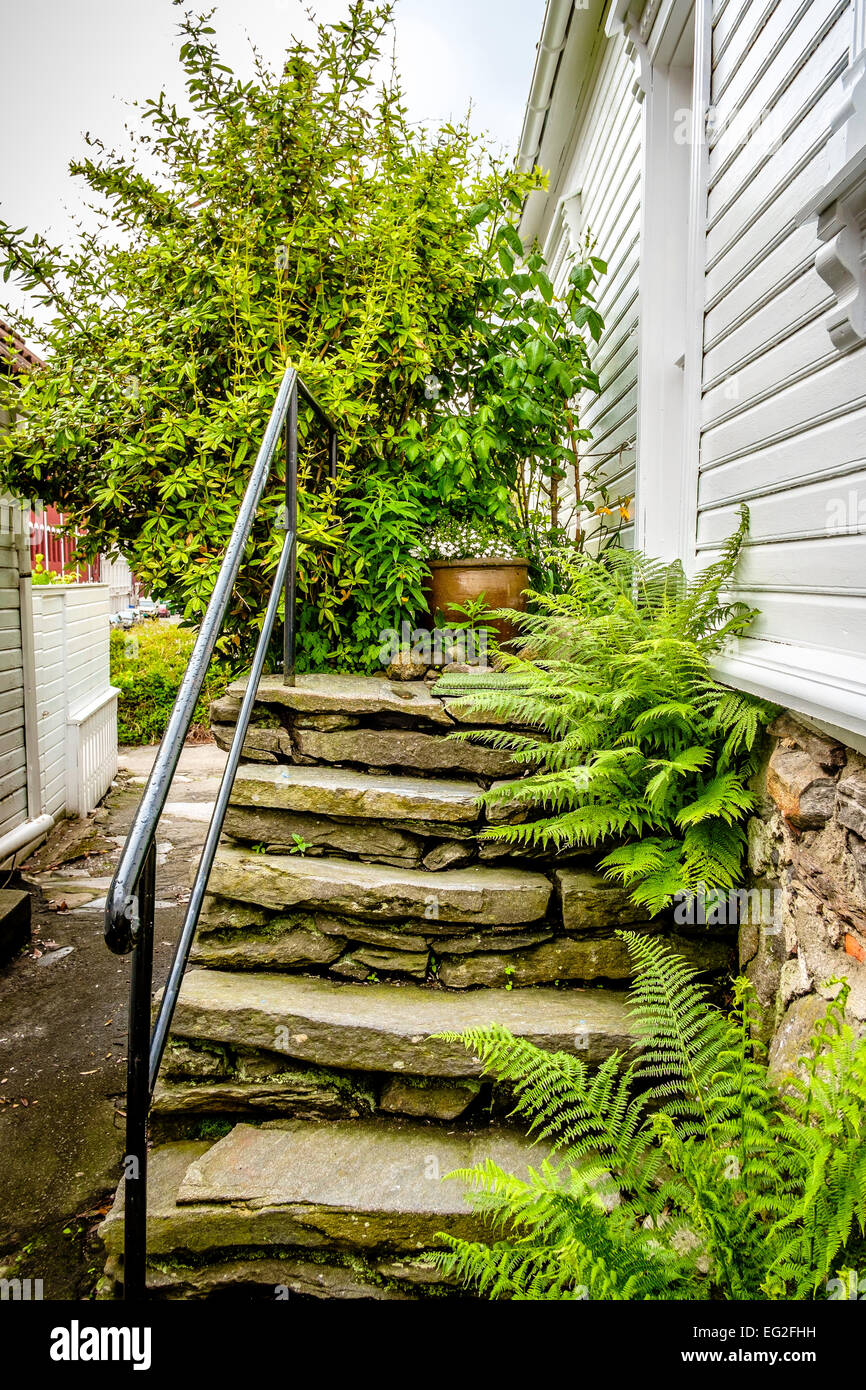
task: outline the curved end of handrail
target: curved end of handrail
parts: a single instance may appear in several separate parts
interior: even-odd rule
[[[114,954],[123,955],[130,953],[135,945],[133,926],[135,899],[133,894],[125,891],[124,886],[115,879],[111,884],[106,900],[104,920],[104,938],[107,946]]]

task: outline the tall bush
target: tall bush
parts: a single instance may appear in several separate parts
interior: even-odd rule
[[[90,136],[86,155],[69,166],[105,212],[103,229],[65,248],[0,223],[0,264],[51,316],[47,369],[27,377],[13,402],[21,426],[0,443],[2,482],[60,504],[86,533],[85,549],[121,548],[146,589],[169,596],[190,622],[202,614],[284,367],[291,361],[343,427],[337,484],[327,482],[324,443],[301,410],[300,664],[370,666],[380,633],[422,607],[423,535],[445,503],[508,526],[518,516],[517,485],[522,460],[531,455],[543,480],[558,474],[580,429],[568,404],[578,389],[594,383],[584,337],[601,331],[591,286],[604,266],[588,257],[574,272],[563,297],[554,295],[540,252],[525,254],[514,226],[525,194],[544,180],[492,161],[464,123],[427,134],[408,123],[396,77],[376,89],[371,74],[388,40],[391,7],[354,0],[343,23],[318,26],[313,47],[294,40],[277,72],[258,59],[254,80],[242,82],[220,59],[207,16],[184,15],[179,26],[188,105],[180,109],[163,94],[143,105],[128,155],[110,151]],[[246,654],[263,608],[282,539],[275,526],[284,462],[278,460],[232,610],[222,655]]]

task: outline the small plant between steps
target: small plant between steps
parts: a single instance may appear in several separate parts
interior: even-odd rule
[[[747,981],[738,980],[730,1018],[710,1006],[687,964],[656,939],[623,932],[637,969],[631,1009],[643,1048],[625,1069],[621,1055],[612,1056],[595,1072],[571,1054],[545,1052],[498,1026],[466,1031],[461,1039],[490,1075],[513,1086],[516,1114],[530,1121],[530,1132],[553,1151],[524,1181],[489,1160],[450,1175],[472,1184],[470,1200],[502,1238],[489,1244],[442,1236],[449,1249],[433,1257],[439,1269],[491,1298],[624,1300],[811,1299],[863,1256],[866,1213],[866,1037],[857,1042],[844,1019],[845,987],[817,1026],[799,1075],[787,1077],[781,1092],[769,1078],[750,1028],[754,995]]]
[[[740,524],[717,561],[689,582],[678,564],[666,565],[634,552],[609,548],[600,560],[584,555],[565,563],[570,585],[565,593],[532,595],[537,612],[510,616],[522,632],[515,655],[500,655],[501,672],[443,678],[433,693],[466,697],[467,708],[513,727],[456,732],[453,737],[505,748],[530,774],[487,792],[485,804],[542,813],[522,824],[490,827],[482,838],[560,850],[566,847],[611,845],[599,867],[630,889],[633,900],[655,913],[669,906],[675,894],[736,886],[746,843],[745,820],[754,803],[748,782],[756,767],[756,746],[761,729],[777,712],[767,703],[722,685],[711,675],[711,663],[726,642],[745,633],[756,611],[726,598],[748,532],[748,511],[743,507]]]

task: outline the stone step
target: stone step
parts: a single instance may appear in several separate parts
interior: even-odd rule
[[[454,727],[442,701],[433,697],[424,681],[396,682],[384,678],[325,673],[297,675],[294,686],[285,685],[280,675],[262,676],[256,696],[257,703],[276,707],[298,715],[342,715],[352,717],[391,715]],[[226,699],[232,703],[222,706],[218,713],[226,721],[233,710],[236,715],[248,683],[245,676],[229,686]]]
[[[217,852],[209,882],[210,893],[280,912],[299,908],[328,911],[378,919],[470,923],[474,926],[524,924],[544,918],[552,893],[552,882],[545,875],[514,868],[471,867],[433,871],[370,864],[350,859],[264,854],[240,848],[223,847]]]
[[[358,727],[334,730],[296,729],[292,735],[295,757],[330,764],[355,764],[367,768],[396,768],[493,780],[515,775],[521,770],[506,751],[443,737],[441,730],[431,733],[416,729]]]
[[[418,1253],[441,1245],[440,1231],[473,1239],[481,1234],[484,1225],[465,1200],[465,1185],[458,1180],[442,1181],[447,1173],[490,1157],[508,1171],[525,1176],[529,1164],[539,1165],[546,1152],[515,1131],[494,1126],[478,1133],[450,1132],[410,1120],[371,1120],[351,1122],[289,1121],[261,1128],[241,1123],[215,1145],[187,1140],[155,1147],[148,1161],[148,1249],[151,1257],[219,1251],[222,1262],[234,1248],[246,1254],[251,1250],[347,1250],[381,1254]],[[123,1230],[122,1188],[100,1230],[110,1256],[122,1251]]]
[[[569,1052],[595,1065],[615,1051],[628,1051],[635,1041],[624,995],[612,990],[543,988],[507,989],[454,993],[412,985],[337,983],[329,979],[272,973],[239,973],[209,969],[192,969],[184,977],[173,1024],[173,1040],[188,1039],[263,1050],[321,1066],[360,1071],[441,1077],[481,1076],[481,1064],[460,1042],[438,1036],[497,1023],[543,1048]]]
[[[470,782],[364,773],[350,769],[319,766],[268,766],[246,764],[239,768],[224,826],[227,835],[279,851],[293,848],[299,838],[314,851],[356,857],[385,864],[419,866],[423,858],[427,868],[443,868],[475,858],[479,848],[475,839],[481,816],[481,787]]]
[[[358,772],[350,769],[318,766],[241,766],[238,770],[230,802],[232,807],[277,809],[292,812],[352,819],[448,824],[475,824],[481,817],[480,799],[481,788],[465,781]]]
[[[256,1299],[272,1301],[296,1295],[323,1300],[409,1301],[458,1293],[456,1283],[438,1272],[429,1257],[410,1255],[365,1258],[356,1252],[334,1252],[327,1260],[317,1252],[298,1255],[278,1253],[186,1265],[178,1260],[148,1266],[147,1285],[150,1297],[169,1300],[201,1300],[230,1294],[244,1300]],[[106,1275],[101,1282],[97,1298],[112,1299],[122,1298],[122,1260],[113,1255],[106,1264]]]

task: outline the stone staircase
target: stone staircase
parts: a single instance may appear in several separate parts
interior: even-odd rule
[[[521,1173],[541,1157],[508,1117],[508,1097],[481,1075],[480,1060],[444,1035],[497,1022],[544,1048],[576,1053],[592,1064],[633,1045],[624,992],[630,967],[617,927],[664,933],[705,971],[720,971],[730,963],[731,939],[705,930],[675,937],[667,920],[648,921],[584,859],[550,861],[476,838],[486,822],[479,794],[498,780],[518,774],[506,753],[446,737],[469,724],[464,703],[435,697],[427,683],[310,675],[287,688],[277,676],[262,681],[218,855],[154,1101],[149,1186],[149,1284],[165,1298],[209,1295],[421,1298],[451,1293],[425,1256],[443,1230],[468,1236],[481,1230],[460,1183],[442,1177],[487,1155]],[[113,1297],[121,1280],[122,1193],[102,1227],[109,1258],[102,1293]],[[243,689],[240,685],[212,707],[215,738],[229,747]]]

